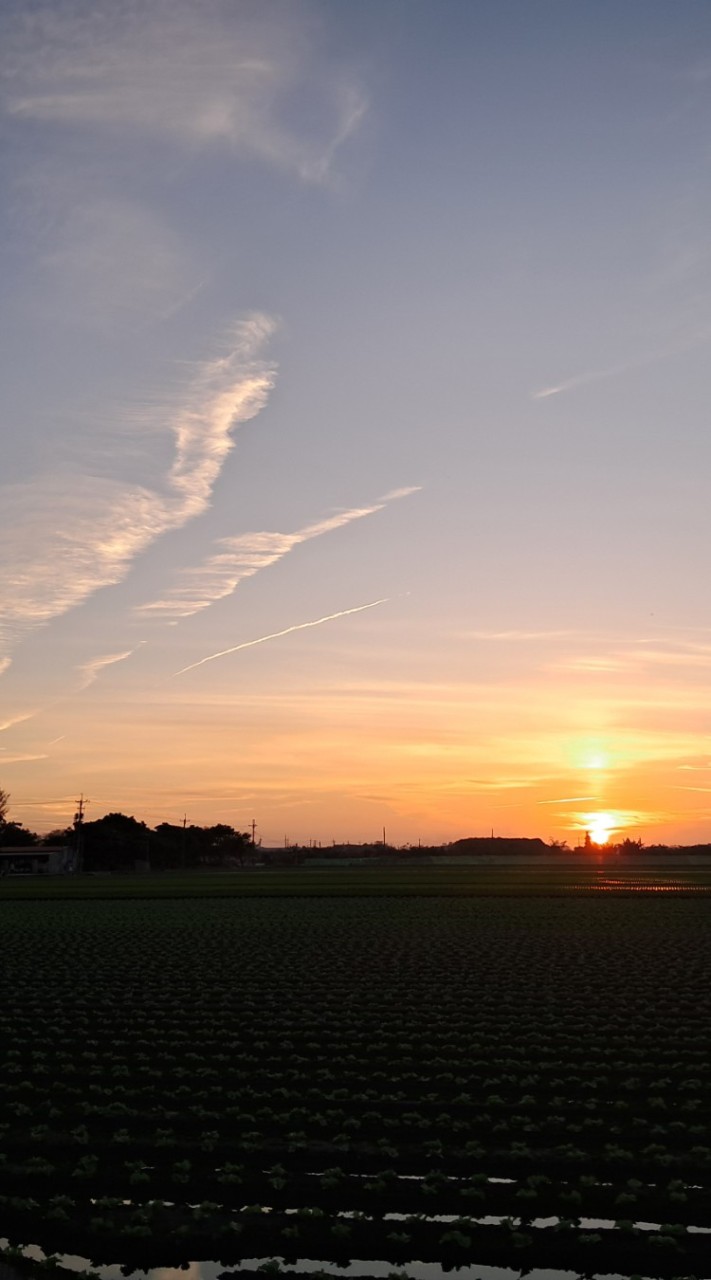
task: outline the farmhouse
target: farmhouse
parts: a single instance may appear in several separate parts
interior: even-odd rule
[[[75,871],[75,853],[70,847],[45,848],[24,846],[17,848],[7,847],[0,849],[0,876],[17,875],[66,874]]]

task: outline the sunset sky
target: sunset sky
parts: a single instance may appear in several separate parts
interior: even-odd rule
[[[704,0],[116,0],[5,0],[0,18],[3,172],[1,217],[0,786],[11,794],[10,816],[41,832],[67,824],[83,791],[89,819],[117,809],[146,821],[251,824],[266,845],[321,839],[437,841],[490,833],[580,839],[584,830],[680,843],[711,839],[710,365],[711,333],[711,4]]]

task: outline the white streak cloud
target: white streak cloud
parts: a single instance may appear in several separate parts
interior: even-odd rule
[[[302,543],[339,529],[353,522],[383,510],[390,502],[418,492],[419,486],[392,490],[370,506],[345,510],[290,533],[266,531],[220,539],[217,544],[219,550],[198,567],[185,569],[181,574],[178,583],[163,598],[141,606],[137,612],[171,620],[188,617],[231,595],[241,582],[276,563]]]
[[[591,795],[583,795],[554,799],[546,799],[535,802],[540,805],[554,805],[566,803],[581,802],[589,802],[596,801],[598,797]]]
[[[543,400],[578,388],[622,375],[630,371],[648,367],[658,362],[693,349],[708,341],[710,336],[707,329],[692,335],[684,340],[644,355],[611,365],[605,368],[590,370],[555,384],[530,392],[530,399],[535,400]]]
[[[4,754],[4,749],[0,749],[3,753],[0,757],[0,762],[3,766],[9,764],[42,760],[47,759],[48,753],[19,753],[10,755]]]
[[[0,722],[0,732],[3,732],[34,717],[38,712],[36,709],[29,712],[22,713]]]
[[[230,353],[204,365],[195,379],[188,402],[172,426],[176,437],[176,456],[168,478],[171,489],[180,496],[178,524],[204,510],[208,505],[213,485],[233,444],[232,431],[235,426],[251,419],[263,408],[274,383],[274,369],[255,361],[256,355],[275,330],[275,320],[264,315],[254,315],[239,326],[234,347]]]
[[[0,562],[5,586],[0,611],[0,643],[6,646],[30,628],[40,625],[78,605],[97,590],[123,580],[135,558],[162,534],[178,528],[207,509],[216,479],[233,444],[234,428],[255,416],[264,406],[274,382],[274,369],[259,358],[260,348],[276,327],[271,319],[257,314],[238,326],[230,352],[198,368],[180,404],[164,413],[163,430],[175,438],[175,456],[161,491],[95,476],[60,474],[4,489],[0,502],[5,527],[0,528]]]
[[[327,622],[374,608],[387,602],[390,598],[382,598],[375,601],[327,615],[311,621],[291,626],[275,633],[269,634],[210,655],[175,672],[173,676],[179,676],[204,664],[247,648],[253,647],[298,631],[319,626]]]
[[[87,661],[79,667],[81,682],[77,691],[82,691],[86,689],[96,681],[103,670],[108,667],[124,660],[131,656],[139,646],[138,647],[115,653],[98,656]]]

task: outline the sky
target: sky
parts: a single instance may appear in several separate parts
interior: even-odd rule
[[[41,833],[68,824],[83,793],[89,819],[117,810],[148,822],[256,824],[262,843],[347,841],[438,842],[474,835],[623,838],[684,843],[711,839],[711,607],[708,600],[711,296],[711,9],[706,0],[65,0],[5,0],[0,17],[0,279],[0,786],[10,794],[10,817]]]

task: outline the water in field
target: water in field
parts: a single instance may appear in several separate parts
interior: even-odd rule
[[[297,1274],[322,1270],[339,1277],[358,1279],[369,1277],[387,1278],[395,1273],[409,1280],[444,1280],[453,1275],[458,1280],[519,1280],[520,1272],[512,1269],[487,1266],[466,1266],[447,1273],[438,1264],[413,1262],[399,1267],[388,1261],[354,1260],[348,1266],[339,1268],[322,1260],[304,1259],[283,1269],[281,1275]],[[220,1262],[194,1261],[186,1268],[158,1268],[147,1272],[133,1271],[129,1280],[216,1280],[225,1269]],[[535,1268],[525,1273],[528,1280],[579,1280],[575,1272]],[[126,1274],[118,1265],[90,1268],[103,1280],[126,1280]],[[60,1261],[71,1271],[82,1272],[90,1267],[87,1259],[65,1254]],[[249,1258],[238,1265],[230,1267],[229,1271],[255,1271],[273,1259],[261,1258]],[[5,1280],[26,1280],[23,1276],[0,1263],[0,1276]],[[41,1260],[44,1256],[40,1249],[30,1246],[25,1251],[27,1256]],[[628,1280],[624,1276],[607,1274],[603,1280]]]
[[[320,1271],[339,1277],[347,1278],[400,1276],[404,1280],[446,1280],[453,1275],[459,1280],[519,1280],[521,1272],[512,1268],[478,1265],[465,1266],[447,1272],[439,1264],[413,1261],[397,1267],[390,1261],[353,1260],[347,1266],[339,1267],[328,1261],[315,1259],[302,1259],[286,1266],[278,1255],[274,1258],[259,1257],[243,1259],[241,1263],[225,1268],[222,1263],[213,1261],[194,1261],[184,1268],[157,1268],[146,1271],[137,1270],[130,1273],[130,1280],[216,1280],[224,1272],[254,1272],[274,1260],[282,1263],[281,1275]],[[127,1280],[127,1272],[117,1265],[92,1267],[86,1258],[64,1254],[59,1261],[70,1271],[83,1272],[90,1269],[103,1280]],[[577,1272],[542,1268],[526,1270],[526,1280],[580,1280]],[[27,1280],[22,1275],[0,1261],[0,1280]],[[612,1221],[581,1218],[581,1225],[589,1229],[613,1227]],[[46,1256],[38,1246],[29,1246],[23,1251],[27,1257],[41,1261]],[[625,1276],[605,1272],[605,1276],[588,1276],[585,1280],[630,1280]],[[550,1226],[555,1219],[545,1219],[531,1225]],[[638,1227],[652,1229],[658,1224],[638,1222]],[[8,1247],[8,1240],[0,1240],[0,1249]],[[710,1230],[690,1227],[691,1231]],[[634,1280],[650,1280],[646,1276]],[[444,1220],[445,1215],[436,1215]]]
[[[697,882],[690,877],[682,880],[628,874],[623,877],[600,874],[598,878],[586,887],[596,891],[618,893],[622,891],[633,893],[679,893],[683,892],[706,893],[711,892],[711,885],[701,881]]]

